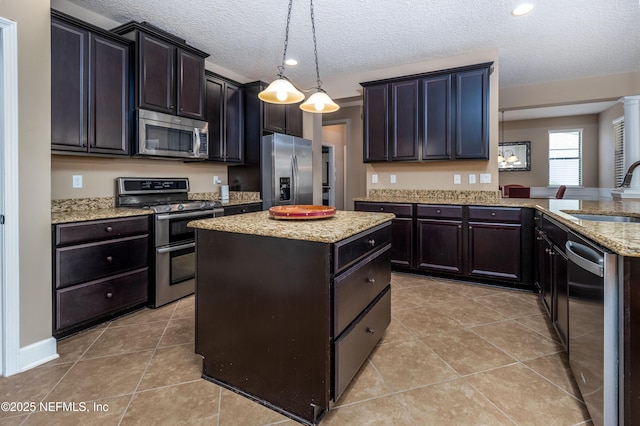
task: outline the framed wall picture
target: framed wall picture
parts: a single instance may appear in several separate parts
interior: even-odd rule
[[[519,142],[500,142],[498,150],[498,163],[500,172],[507,171],[531,171],[530,154],[530,141],[521,141]]]

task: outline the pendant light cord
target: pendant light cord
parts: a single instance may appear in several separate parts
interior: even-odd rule
[[[313,0],[310,0],[310,11],[312,30],[314,47],[315,63],[317,79],[317,89],[322,91],[321,87],[322,83],[320,79],[319,67],[319,63],[317,50],[317,46],[315,26],[314,11]]]
[[[279,73],[278,75],[282,78],[285,70],[285,65],[286,57],[288,46],[289,30],[290,22],[292,7],[293,0],[289,0],[287,19],[285,34],[284,46],[283,53],[282,62],[280,66],[278,67]],[[316,62],[317,64],[317,57]]]

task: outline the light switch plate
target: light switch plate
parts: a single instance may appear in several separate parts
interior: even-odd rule
[[[390,182],[391,184],[395,184],[396,182],[396,176],[395,174],[391,174],[390,177]]]
[[[486,174],[482,173],[481,175],[480,173],[480,182],[481,184],[484,183],[486,184],[491,183],[491,174]]]
[[[378,175],[376,174],[372,174],[371,179],[373,184],[378,183]]]
[[[72,187],[75,188],[82,188],[83,186],[83,176],[81,175],[73,175],[72,178]]]
[[[475,184],[476,182],[476,175],[474,174],[469,174],[468,177],[469,184]]]
[[[456,184],[461,184],[461,175],[459,174],[454,174],[453,179],[453,183]]]

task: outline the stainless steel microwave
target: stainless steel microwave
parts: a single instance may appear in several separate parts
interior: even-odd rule
[[[157,112],[142,109],[138,109],[137,114],[138,134],[136,155],[143,156],[155,156],[167,158],[190,159],[208,159],[208,123],[203,121],[195,120]]]

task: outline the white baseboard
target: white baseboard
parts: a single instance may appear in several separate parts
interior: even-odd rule
[[[21,348],[19,352],[20,362],[20,372],[25,371],[37,366],[43,364],[59,357],[57,353],[56,338],[51,337]]]

